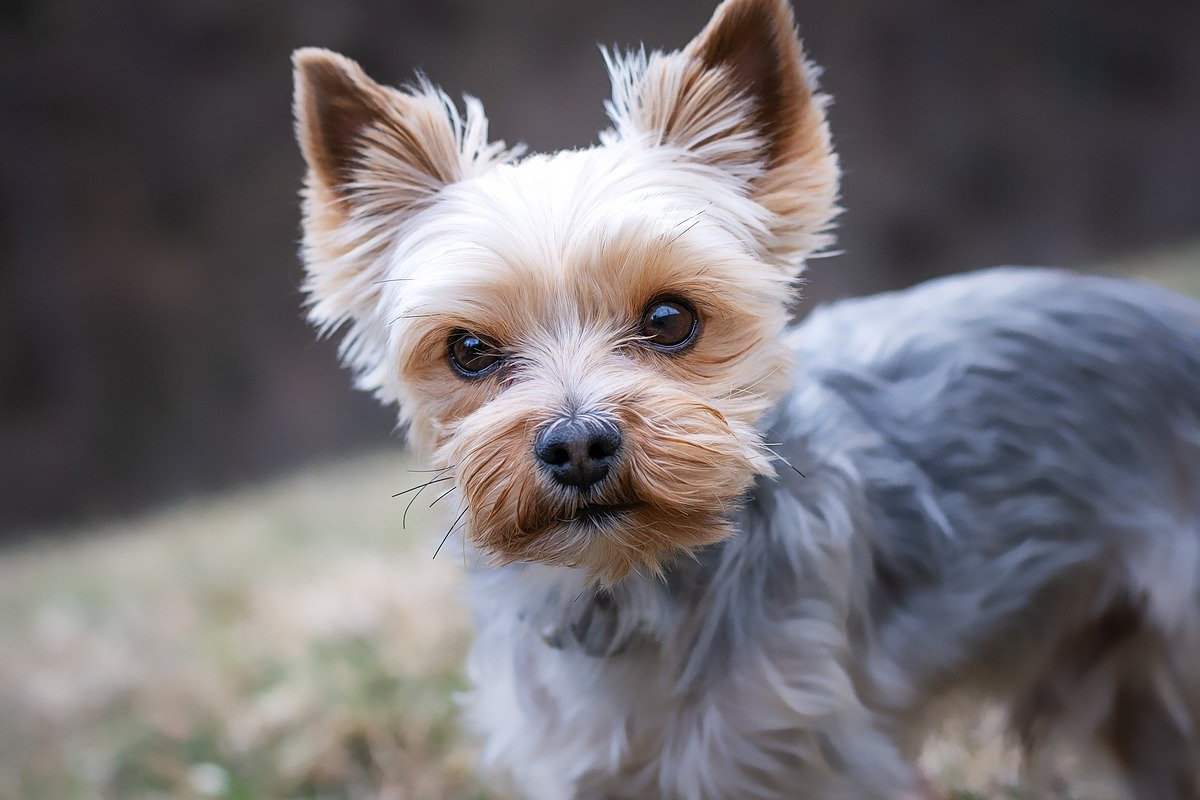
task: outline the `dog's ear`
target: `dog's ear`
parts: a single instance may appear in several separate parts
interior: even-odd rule
[[[402,91],[375,83],[354,61],[327,50],[306,48],[294,52],[294,104],[297,137],[308,168],[304,197],[304,252],[311,319],[326,332],[346,321],[354,323],[345,344],[350,361],[367,363],[370,359],[372,317],[381,297],[382,255],[420,212],[434,204],[444,187],[478,173],[515,152],[505,150],[503,143],[487,141],[487,120],[478,101],[467,97],[463,116],[445,94],[423,81],[410,90]]]
[[[452,109],[448,109],[444,97],[426,85],[414,92],[403,92],[375,83],[354,61],[327,50],[306,48],[294,52],[294,102],[297,138],[309,169],[309,188],[352,211],[357,203],[385,201],[396,212],[412,211],[431,199],[442,187],[463,177],[460,125]]]
[[[745,181],[753,198],[774,214],[774,223],[766,250],[782,263],[798,266],[804,257],[830,243],[829,226],[836,215],[839,172],[825,117],[826,97],[816,92],[815,69],[806,63],[788,0],[724,0],[702,32],[680,52],[608,58],[615,92],[608,108],[617,136],[669,147]]]

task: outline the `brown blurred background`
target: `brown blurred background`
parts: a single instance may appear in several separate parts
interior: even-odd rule
[[[346,52],[382,81],[406,81],[418,67],[451,92],[477,94],[490,112],[493,136],[543,149],[588,145],[602,126],[607,83],[596,42],[679,47],[707,21],[713,0],[579,2],[475,0],[374,2],[201,0],[89,3],[61,0],[5,0],[0,6],[0,509],[0,539],[49,525],[126,513],[150,504],[230,486],[295,464],[385,441],[391,436],[393,415],[351,391],[330,342],[316,343],[300,312],[297,195],[302,166],[291,136],[289,51],[314,43]],[[797,10],[803,36],[836,98],[831,120],[846,170],[840,258],[815,262],[809,295],[815,299],[904,285],[935,274],[996,263],[1088,264],[1200,238],[1200,4],[1190,0],[1005,2],[805,0]]]

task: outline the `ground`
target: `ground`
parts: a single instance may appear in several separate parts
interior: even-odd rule
[[[405,502],[390,495],[419,481],[422,466],[398,449],[328,465],[258,488],[189,503],[133,520],[57,535],[0,555],[0,798],[186,797],[261,798],[501,798],[472,774],[473,746],[457,726],[453,701],[470,632],[461,600],[459,554],[450,546],[432,560],[444,516],[428,506],[438,493],[423,494],[403,521]],[[985,711],[931,743],[923,761],[940,786],[958,800],[1020,798],[1016,758],[1000,736],[996,716]],[[1139,260],[1137,271],[1200,295],[1200,257],[1192,250],[1183,257]],[[1097,786],[1078,781],[1061,796],[1098,800],[1107,793]]]

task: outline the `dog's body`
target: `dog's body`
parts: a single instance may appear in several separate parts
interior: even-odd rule
[[[921,791],[912,758],[941,701],[957,693],[984,693],[1009,705],[1016,731],[1036,757],[1054,740],[1106,746],[1138,800],[1195,798],[1200,677],[1200,311],[1191,302],[1139,284],[1034,271],[994,271],[822,310],[790,330],[791,295],[807,259],[829,243],[839,178],[824,112],[785,0],[726,0],[701,35],[680,52],[610,56],[612,127],[593,148],[526,158],[488,140],[481,106],[468,100],[465,116],[428,83],[403,92],[376,84],[352,62],[322,50],[296,54],[297,131],[308,164],[304,238],[312,319],[325,331],[346,325],[343,355],[362,387],[397,405],[412,442],[428,452],[454,500],[472,558],[479,637],[471,658],[468,714],[484,738],[485,755],[533,798],[796,798],[889,800]]]
[[[893,798],[913,786],[912,757],[943,699],[963,691],[1008,704],[1021,739],[1039,753],[1057,734],[1115,749],[1141,798],[1191,797],[1196,741],[1190,737],[1200,699],[1200,332],[1200,305],[1146,285],[1046,271],[1009,269],[945,279],[912,290],[821,308],[790,337],[803,375],[769,420],[767,437],[798,470],[759,483],[738,517],[738,534],[672,571],[667,580],[627,579],[598,608],[574,571],[519,565],[475,575],[479,635],[471,659],[471,715],[496,763],[518,765],[529,797]]]

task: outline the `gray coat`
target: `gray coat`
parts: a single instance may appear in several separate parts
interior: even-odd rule
[[[631,577],[607,595],[593,595],[565,571],[533,566],[481,571],[476,575],[480,633],[470,664],[497,761],[507,738],[495,730],[497,692],[515,698],[511,734],[540,754],[527,792],[538,797],[740,797],[895,798],[916,786],[912,758],[948,698],[968,693],[1004,703],[1016,733],[1036,757],[1060,739],[1113,752],[1137,798],[1194,798],[1200,704],[1200,305],[1156,287],[1128,281],[1042,270],[998,269],[930,282],[914,289],[821,307],[790,333],[798,364],[796,385],[768,420],[768,440],[780,458],[778,477],[760,480],[740,510],[737,535],[673,567],[666,582]]]

